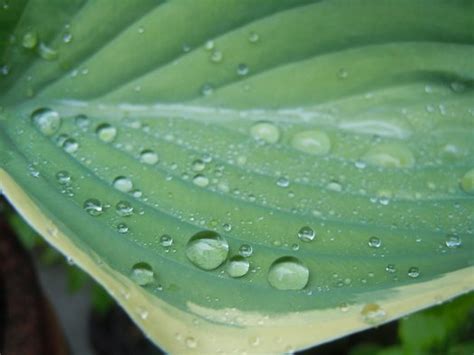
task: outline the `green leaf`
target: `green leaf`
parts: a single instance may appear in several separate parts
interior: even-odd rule
[[[204,0],[138,1],[31,0],[14,2],[0,10],[1,30],[0,188],[31,225],[51,243],[99,281],[154,341],[170,352],[194,351],[198,353],[219,351],[280,352],[303,348],[397,318],[473,289],[474,161],[473,116],[474,58],[474,4],[470,1],[415,0],[299,1]]]

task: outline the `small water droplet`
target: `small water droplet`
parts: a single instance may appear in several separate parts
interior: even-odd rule
[[[204,45],[204,48],[209,51],[213,50],[215,46],[215,44],[213,40],[207,40]]]
[[[87,199],[84,203],[83,207],[84,209],[89,215],[94,216],[99,216],[104,212],[104,208],[102,204],[98,199],[92,198],[91,199]]]
[[[38,52],[41,58],[48,61],[52,61],[58,58],[58,51],[47,46],[45,43],[41,42],[39,45],[38,50]]]
[[[232,230],[232,225],[228,223],[224,223],[226,224],[223,224],[223,227],[224,231],[229,232]]]
[[[368,242],[368,245],[373,248],[379,248],[382,244],[381,239],[377,238],[379,237],[371,236]]]
[[[465,173],[461,180],[460,185],[463,191],[470,194],[474,194],[474,168]]]
[[[338,71],[338,77],[341,79],[346,79],[348,76],[348,71],[346,69],[342,68]]]
[[[117,129],[113,126],[109,125],[111,124],[104,123],[99,125],[96,130],[96,133],[101,141],[108,143],[112,142],[115,138],[117,134]]]
[[[197,341],[192,337],[188,337],[185,339],[185,343],[187,347],[193,349],[197,347]]]
[[[61,124],[61,118],[57,112],[51,109],[47,108],[41,108],[34,111],[31,116],[33,122],[38,129],[45,135],[50,136],[57,132]]]
[[[89,124],[90,124],[88,116],[87,116],[84,114],[80,114],[75,117],[75,123],[79,128],[84,129],[88,128]]]
[[[79,147],[79,143],[73,138],[69,137],[70,138],[65,139],[62,145],[63,148],[66,152],[71,154],[76,152],[77,151]]]
[[[22,46],[27,49],[31,49],[35,48],[38,42],[38,36],[36,32],[34,31],[29,31],[24,34],[22,40]]]
[[[239,249],[239,254],[244,257],[249,257],[252,255],[253,251],[253,249],[251,245],[247,244],[242,244]]]
[[[191,237],[186,246],[186,256],[193,264],[202,269],[207,270],[211,270],[215,269],[224,263],[227,258],[229,250],[229,246],[226,240],[216,232],[210,231],[201,231]]]
[[[129,227],[124,223],[119,223],[117,226],[117,231],[122,234],[124,234],[128,233],[129,229]]]
[[[141,286],[145,286],[150,284],[154,282],[154,273],[152,268],[148,263],[144,262],[140,262],[133,265],[130,278],[136,283]]]
[[[316,235],[315,231],[310,227],[308,226],[303,226],[298,232],[298,237],[301,241],[305,242],[309,242],[314,240]]]
[[[204,162],[200,159],[197,159],[193,161],[192,165],[192,169],[195,171],[202,171],[204,170],[206,166]]]
[[[210,58],[212,62],[217,63],[221,62],[223,58],[223,54],[222,52],[218,50],[214,50],[211,55]]]
[[[384,309],[382,308],[377,304],[374,303],[370,303],[365,305],[361,311],[361,314],[364,321],[369,324],[373,325],[378,324],[382,322],[386,319],[386,313]]]
[[[450,85],[451,89],[455,92],[457,93],[461,93],[461,92],[465,91],[466,87],[467,86],[463,83],[461,82],[452,82]]]
[[[209,180],[206,176],[201,174],[198,174],[194,176],[193,181],[194,184],[200,187],[205,187],[209,185]]]
[[[305,153],[315,155],[322,155],[326,154],[330,151],[331,147],[331,142],[329,136],[325,132],[317,130],[312,130],[308,131],[304,131],[296,133],[293,137],[291,143],[294,148]]]
[[[164,247],[169,247],[173,244],[174,240],[173,239],[170,235],[165,234],[160,237],[160,245]]]
[[[158,154],[152,150],[146,149],[147,150],[143,150],[140,154],[140,160],[141,162],[149,165],[153,165],[157,163],[158,163],[159,159]]]
[[[71,176],[68,171],[63,170],[56,173],[56,178],[58,182],[62,185],[66,185],[70,183],[71,181]]]
[[[132,205],[127,201],[119,201],[116,205],[116,211],[118,215],[124,217],[132,215],[134,210]]]
[[[65,34],[64,32],[63,38],[63,42],[67,44],[71,43],[71,42],[73,38],[72,34],[70,32],[66,32]]]
[[[115,188],[120,191],[125,193],[130,192],[133,188],[133,184],[131,180],[131,179],[128,178],[123,176],[119,176],[114,179],[113,184],[114,188]]]
[[[238,255],[231,258],[229,260],[226,267],[226,271],[231,277],[236,278],[242,277],[248,273],[250,266],[250,264],[247,259],[246,259],[242,256]]]
[[[410,267],[408,271],[408,276],[411,278],[415,278],[419,277],[420,273],[418,267]]]
[[[462,241],[458,234],[448,234],[446,238],[446,239],[445,243],[448,248],[457,248],[461,247],[462,243]]]
[[[251,127],[250,132],[251,136],[256,140],[261,141],[272,144],[277,142],[280,138],[280,131],[277,126],[270,122],[258,122]]]
[[[209,96],[213,94],[214,90],[213,86],[211,84],[207,83],[201,87],[201,94],[204,96]]]
[[[309,280],[309,270],[301,261],[294,257],[288,256],[277,259],[271,266],[268,273],[268,280],[271,286],[280,290],[299,290],[304,288],[307,284]]]
[[[260,40],[260,36],[255,32],[250,32],[249,36],[248,37],[249,42],[252,43],[256,43]]]
[[[249,68],[246,64],[242,63],[239,63],[237,67],[237,74],[240,76],[246,76],[249,72]]]
[[[394,264],[388,264],[385,269],[386,271],[390,273],[394,273],[396,272],[396,268]]]
[[[279,179],[278,177],[277,184],[280,188],[281,187],[285,188],[288,187],[290,183],[288,178],[284,177],[280,177]]]

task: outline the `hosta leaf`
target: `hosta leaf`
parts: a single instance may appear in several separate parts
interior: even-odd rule
[[[396,318],[473,289],[474,165],[474,9],[472,1],[417,0],[293,1],[210,0],[70,1],[31,0],[6,2],[0,11],[1,35],[0,187],[24,217],[49,241],[105,286],[152,340],[168,351],[221,351],[280,352],[303,348]]]

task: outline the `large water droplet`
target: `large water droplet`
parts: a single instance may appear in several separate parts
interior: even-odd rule
[[[382,308],[377,304],[373,303],[370,303],[365,305],[361,311],[361,313],[363,320],[367,323],[372,325],[377,324],[378,324],[384,321],[386,317],[386,313],[384,309]]]
[[[113,182],[113,186],[118,190],[122,192],[130,192],[133,188],[133,184],[131,180],[131,179],[128,178],[123,176],[118,176]]]
[[[186,246],[186,256],[193,264],[202,269],[207,270],[213,270],[220,266],[227,258],[229,250],[229,246],[226,240],[216,232],[210,231],[201,231],[191,237]]]
[[[243,276],[247,274],[249,270],[250,265],[249,261],[242,256],[238,255],[231,258],[229,260],[226,267],[226,271],[231,277],[238,278]]]
[[[251,136],[255,139],[261,141],[272,144],[277,142],[280,138],[280,131],[277,126],[270,122],[258,122],[251,127],[250,132]]]
[[[101,141],[108,143],[112,142],[115,138],[117,134],[117,129],[113,126],[109,125],[111,124],[104,123],[104,124],[99,125],[96,130],[96,133],[98,136]]]
[[[83,207],[86,212],[90,215],[93,216],[97,216],[101,215],[104,211],[104,207],[100,201],[94,198],[90,198],[92,199],[87,199],[84,203]]]
[[[271,266],[268,273],[268,282],[275,288],[281,290],[299,290],[304,288],[307,284],[309,280],[309,270],[301,261],[296,258],[289,256],[283,257],[276,260]]]
[[[411,278],[415,278],[419,277],[420,273],[418,267],[410,267],[408,271],[408,276]]]
[[[123,217],[129,216],[132,215],[134,210],[132,205],[127,201],[119,201],[116,205],[116,210],[117,214]]]
[[[140,161],[143,163],[147,164],[152,165],[156,164],[159,160],[158,154],[152,150],[146,149],[147,150],[143,150],[140,154]]]
[[[150,284],[154,282],[154,273],[152,268],[148,263],[142,262],[140,262],[135,264],[132,268],[131,275],[131,279],[139,285],[141,286],[145,286]]]
[[[445,242],[446,246],[450,248],[457,248],[461,246],[462,245],[462,241],[458,234],[448,234]]]
[[[389,143],[385,144],[382,144],[372,147],[362,158],[366,163],[377,166],[381,167],[392,168],[401,168],[412,167],[415,163],[415,159],[412,152],[406,147],[400,144],[394,143]]]
[[[315,155],[322,155],[326,154],[330,151],[331,147],[331,142],[329,136],[325,132],[317,130],[310,130],[296,133],[293,137],[291,143],[294,148],[305,153]]]
[[[382,244],[381,240],[377,237],[373,236],[369,238],[368,245],[373,248],[379,248]]]
[[[57,112],[48,108],[41,108],[34,111],[31,116],[33,122],[38,129],[44,134],[48,136],[52,135],[57,132],[61,124],[61,118]]]
[[[472,194],[474,194],[474,168],[465,173],[461,180],[460,185],[462,189],[463,190],[467,193]]]
[[[193,181],[194,184],[200,187],[205,187],[209,185],[209,180],[206,176],[201,174],[198,174],[194,176]]]
[[[307,226],[303,226],[298,232],[298,237],[301,241],[305,242],[309,242],[315,239],[316,234],[314,230],[311,227]]]

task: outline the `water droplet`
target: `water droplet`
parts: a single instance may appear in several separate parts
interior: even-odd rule
[[[48,108],[41,108],[34,111],[31,116],[33,122],[38,129],[45,135],[50,136],[57,132],[61,124],[61,118],[57,112]]]
[[[69,172],[62,170],[64,171],[61,171],[57,172],[56,177],[57,181],[62,185],[66,185],[70,183],[71,181],[71,176],[69,173]]]
[[[231,258],[229,260],[226,267],[226,271],[231,277],[236,278],[242,277],[248,273],[250,266],[250,264],[247,259],[239,255]]]
[[[277,184],[280,188],[281,187],[285,188],[288,187],[290,183],[288,178],[284,177],[280,177],[279,179],[278,177]]]
[[[458,235],[454,234],[448,234],[445,242],[446,246],[450,248],[456,248],[461,247],[462,243],[462,241],[460,237]]]
[[[249,36],[248,37],[249,42],[252,43],[257,43],[260,39],[259,35],[255,32],[250,32]]]
[[[32,31],[25,33],[22,39],[22,46],[27,49],[32,49],[37,46],[38,40],[38,36],[36,32]]]
[[[317,130],[312,130],[308,131],[304,131],[296,133],[293,137],[291,143],[294,148],[305,153],[315,155],[322,155],[326,154],[330,151],[331,147],[331,142],[329,136],[325,132]]]
[[[206,165],[205,164],[201,159],[197,159],[193,161],[192,165],[192,169],[195,171],[200,171],[204,170]]]
[[[309,280],[309,270],[301,261],[296,258],[289,256],[278,258],[271,266],[268,273],[268,280],[271,286],[280,290],[299,290],[304,288],[307,284]]]
[[[301,241],[305,242],[309,242],[314,240],[316,235],[315,231],[310,227],[308,226],[303,226],[298,232],[298,237]]]
[[[474,168],[465,173],[461,180],[460,185],[463,191],[470,194],[474,194]]]
[[[72,34],[70,32],[66,32],[65,34],[64,32],[63,38],[63,42],[67,44],[71,42],[73,38]]]
[[[240,76],[246,76],[249,72],[249,68],[246,64],[242,63],[239,63],[237,67],[237,74]]]
[[[96,133],[101,141],[108,143],[112,142],[115,138],[117,134],[117,129],[113,126],[109,125],[111,124],[104,123],[99,125],[96,130]]]
[[[464,83],[460,82],[452,82],[450,85],[451,89],[455,92],[458,93],[462,92],[466,89],[466,85]]]
[[[346,79],[348,76],[348,71],[343,68],[341,68],[338,72],[338,77],[341,79]]]
[[[89,215],[94,216],[99,216],[104,212],[104,208],[101,202],[94,198],[90,198],[92,199],[87,199],[84,203],[83,207],[84,209]]]
[[[89,124],[90,124],[88,116],[87,116],[83,114],[80,114],[75,117],[75,123],[79,128],[84,129],[88,128]]]
[[[201,94],[204,96],[210,96],[213,92],[214,90],[212,85],[208,83],[206,84],[204,84],[201,88]]]
[[[73,138],[69,137],[70,138],[65,139],[62,145],[63,148],[66,152],[71,154],[76,152],[77,151],[79,147],[79,143]]]
[[[128,178],[123,176],[118,176],[120,177],[116,177],[113,182],[113,186],[118,190],[125,193],[130,192],[133,188],[133,184],[131,180],[131,179]]]
[[[188,337],[185,339],[185,343],[187,347],[193,349],[197,347],[197,341],[192,337]]]
[[[210,58],[212,62],[217,63],[221,62],[223,58],[223,54],[222,52],[218,50],[214,50],[212,53]]]
[[[165,234],[160,237],[160,245],[164,247],[169,247],[173,244],[174,240],[173,239],[170,235]]]
[[[223,224],[223,227],[224,231],[229,232],[232,230],[232,225],[227,223]]]
[[[261,141],[272,144],[277,142],[280,138],[280,131],[277,126],[270,122],[258,122],[251,127],[250,132],[251,136],[255,139]]]
[[[382,308],[377,304],[373,303],[370,303],[365,305],[361,311],[361,313],[363,320],[367,323],[372,325],[381,323],[382,322],[386,319],[386,313],[384,309]]]
[[[368,244],[369,246],[373,248],[379,248],[382,244],[381,240],[377,237],[373,236],[369,239]]]
[[[150,284],[154,282],[154,273],[152,268],[148,263],[142,262],[140,262],[133,265],[131,275],[131,279],[136,283],[141,286],[145,286]]]
[[[38,52],[41,58],[48,61],[52,61],[58,58],[58,51],[55,50],[47,46],[45,43],[41,42],[39,45],[38,50]]]
[[[411,278],[415,278],[419,277],[420,273],[418,267],[410,267],[408,271],[408,276]]]
[[[215,45],[213,40],[207,40],[204,46],[205,49],[209,51],[214,49],[214,47]]]
[[[252,255],[253,251],[253,249],[251,245],[247,244],[242,244],[239,249],[239,254],[244,257],[249,257]]]
[[[210,231],[201,231],[191,237],[186,246],[186,256],[193,264],[202,269],[207,270],[214,270],[226,261],[229,250],[229,246],[226,240],[216,232]]]
[[[125,201],[119,201],[116,205],[116,210],[117,214],[123,217],[129,216],[132,215],[134,210],[132,205],[129,202]]]
[[[385,269],[386,271],[390,273],[394,273],[396,272],[396,268],[394,264],[388,264]]]
[[[204,187],[208,186],[209,182],[209,179],[205,176],[201,174],[198,174],[194,176],[193,181],[194,184],[200,187]]]
[[[401,168],[412,167],[415,163],[415,159],[411,151],[406,147],[400,144],[394,143],[388,143],[386,144],[382,144],[372,147],[362,158],[366,163],[377,166],[387,168]]]
[[[156,164],[159,160],[158,154],[152,150],[146,149],[147,150],[143,150],[140,154],[140,161],[143,163],[147,164],[152,165]]]
[[[129,229],[127,225],[124,223],[119,223],[117,226],[117,231],[122,234],[124,234],[128,233]]]

